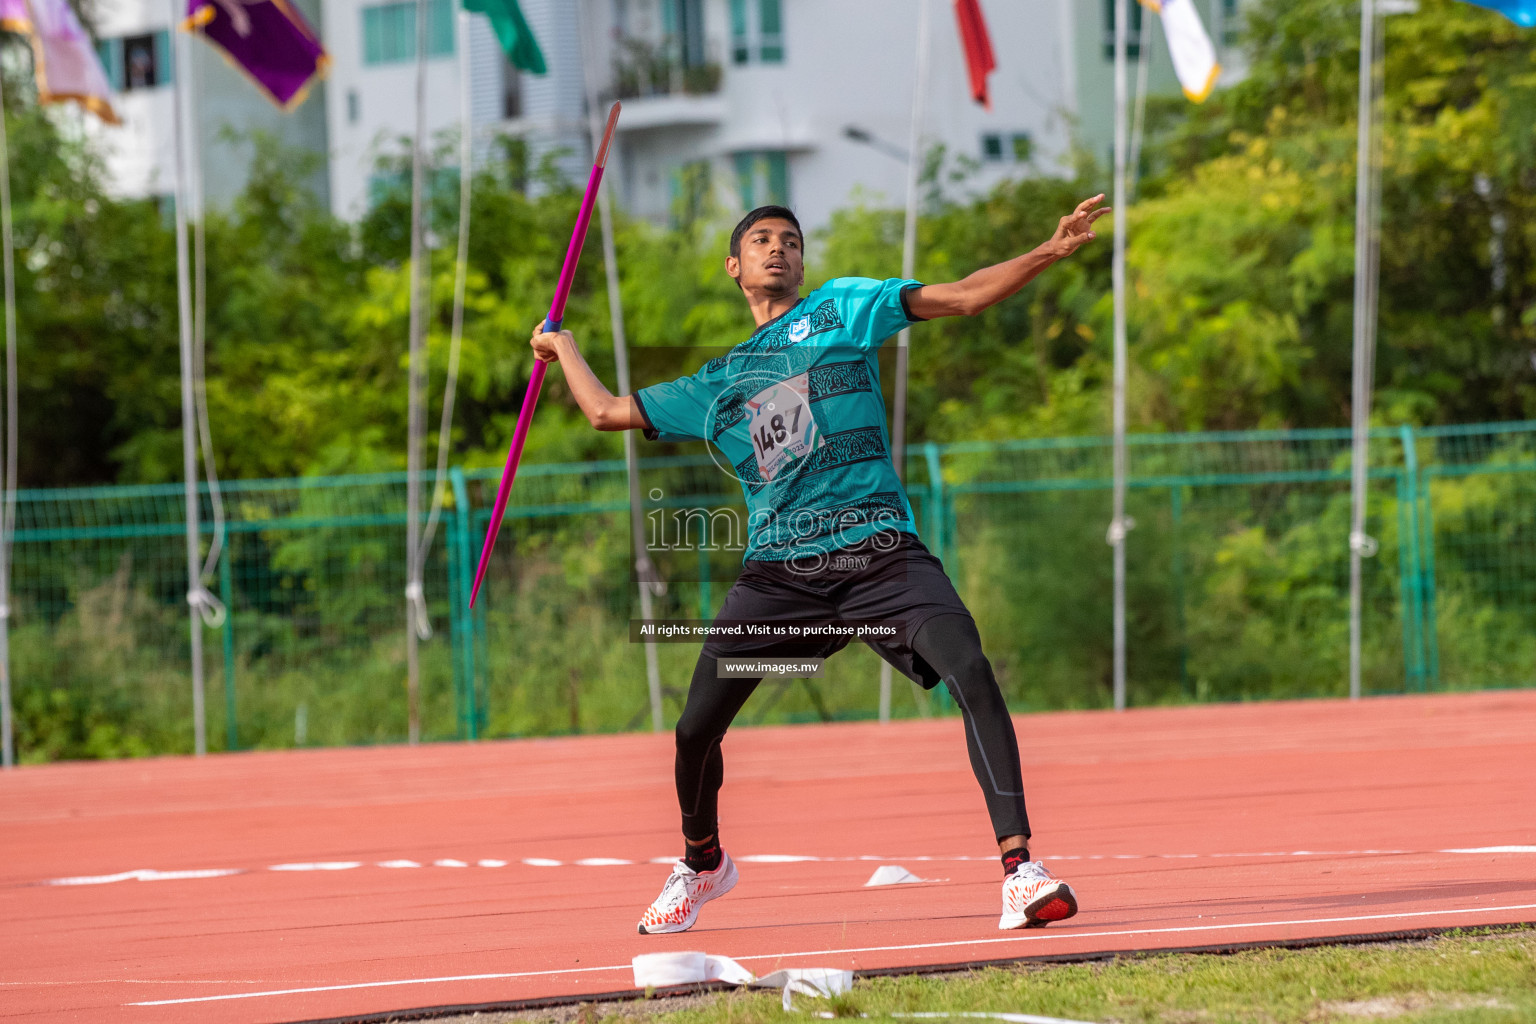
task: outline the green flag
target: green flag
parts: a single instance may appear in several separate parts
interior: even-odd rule
[[[546,74],[547,66],[539,45],[516,0],[462,0],[465,11],[485,14],[489,19],[500,44],[511,64],[519,69],[536,74]]]

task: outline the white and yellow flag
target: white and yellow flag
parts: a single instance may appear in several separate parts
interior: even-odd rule
[[[1209,95],[1221,71],[1214,46],[1205,29],[1193,0],[1140,0],[1142,5],[1160,14],[1177,76],[1186,95],[1195,102],[1203,102]]]

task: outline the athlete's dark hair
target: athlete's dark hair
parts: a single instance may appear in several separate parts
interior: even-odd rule
[[[733,231],[730,242],[730,256],[740,259],[740,241],[755,223],[765,219],[783,219],[789,221],[801,235],[803,243],[804,233],[795,215],[786,207],[775,205],[770,205],[757,208],[746,214]]]

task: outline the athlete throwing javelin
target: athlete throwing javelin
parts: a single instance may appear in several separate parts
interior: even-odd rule
[[[691,375],[616,397],[592,374],[570,332],[545,333],[536,325],[531,343],[538,358],[561,363],[578,406],[598,430],[640,429],[651,440],[706,440],[724,454],[740,479],[749,512],[743,570],[721,606],[720,621],[880,620],[899,624],[896,636],[865,641],[896,668],[928,689],[943,681],[962,712],[972,768],[981,787],[1004,866],[1002,929],[1041,926],[1076,914],[1076,894],[1031,857],[1017,736],[972,618],[938,560],[916,536],[911,508],[893,464],[875,356],[881,344],[908,324],[942,317],[975,315],[1015,294],[1046,268],[1095,239],[1094,222],[1108,211],[1101,194],[1078,205],[1046,242],[1029,252],[951,283],[926,285],[910,280],[834,279],[802,298],[804,236],[792,211],[776,205],[753,209],[735,227],[724,267],[740,288],[758,327],[748,339]],[[724,777],[721,740],[761,678],[719,678],[721,657],[826,657],[849,643],[843,636],[824,640],[712,639],[703,645],[676,733],[676,777],[685,852],[638,926],[643,935],[683,931],[694,925],[701,905],[733,889],[738,872],[719,842],[717,797]]]

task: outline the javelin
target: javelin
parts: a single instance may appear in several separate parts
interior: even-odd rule
[[[551,306],[543,327],[546,333],[560,330],[569,295],[603,174],[609,149],[622,104],[615,102],[610,111],[573,231]],[[547,367],[546,361],[536,359],[510,446],[506,465],[500,483],[472,588],[470,607],[474,606],[503,517]]]

